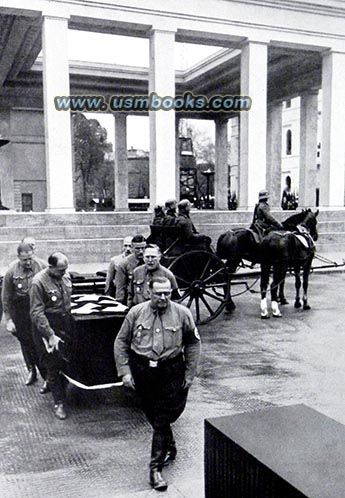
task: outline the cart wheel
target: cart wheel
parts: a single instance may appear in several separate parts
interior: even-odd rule
[[[215,254],[205,251],[192,251],[178,257],[170,264],[169,268],[175,275],[181,296],[179,302],[190,308],[197,324],[204,324],[209,322],[215,318],[221,313],[228,301],[229,297],[229,275],[223,263]]]

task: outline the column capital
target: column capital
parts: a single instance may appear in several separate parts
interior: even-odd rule
[[[261,40],[247,39],[240,43],[240,48],[241,50],[252,44],[253,45],[261,45],[268,46],[269,44],[269,40]]]
[[[215,124],[227,124],[230,118],[228,118],[223,116],[221,117],[215,117],[214,120]]]
[[[117,112],[109,113],[113,115],[115,122],[116,120],[117,119],[121,118],[123,119],[128,117],[130,113],[124,112],[120,111],[122,112]]]
[[[157,33],[162,34],[172,34],[175,36],[177,29],[168,29],[157,27],[153,27],[146,33],[148,33],[150,37],[151,37]]]
[[[329,48],[331,49],[325,49],[325,50],[321,52],[321,56],[324,58],[331,55],[344,55],[345,57],[345,49],[344,51],[336,50]]]
[[[300,97],[314,96],[319,94],[319,89],[309,89],[311,90],[306,90],[300,93]]]
[[[44,18],[48,18],[59,19],[61,20],[65,19],[69,20],[70,18],[70,12],[69,8],[65,5],[63,6],[49,3],[48,5],[43,8],[42,13],[42,17]]]
[[[271,102],[267,103],[267,108],[270,109],[278,107],[283,105],[283,100],[275,100],[273,101],[269,101]]]

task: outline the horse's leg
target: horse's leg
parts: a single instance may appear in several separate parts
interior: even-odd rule
[[[295,280],[295,288],[296,292],[295,299],[294,307],[296,308],[300,308],[301,307],[300,294],[301,283],[300,272],[300,264],[298,263],[297,262],[294,266]]]
[[[271,303],[272,315],[275,317],[282,317],[279,307],[278,300],[278,289],[282,282],[284,281],[285,275],[284,265],[282,263],[278,263],[273,266],[273,280],[271,284]]]
[[[310,310],[311,308],[309,304],[308,303],[308,283],[311,266],[312,260],[310,260],[304,265],[303,270],[303,310]]]
[[[225,307],[225,313],[229,314],[233,312],[236,308],[236,306],[231,296],[231,280],[229,280],[229,292],[227,300]]]
[[[285,296],[284,290],[285,286],[285,279],[284,279],[280,282],[279,287],[279,302],[281,305],[285,305],[289,304]]]
[[[261,263],[261,276],[260,281],[261,301],[260,305],[261,313],[261,317],[262,319],[266,319],[270,318],[269,314],[268,313],[267,300],[266,295],[269,282],[270,266],[270,264],[266,263]]]
[[[227,301],[225,307],[225,313],[229,314],[233,312],[236,308],[236,306],[231,296],[231,275],[229,278],[229,285],[228,296]],[[233,263],[228,260],[227,261],[226,267],[230,274],[231,273],[235,273],[238,267],[240,262]]]

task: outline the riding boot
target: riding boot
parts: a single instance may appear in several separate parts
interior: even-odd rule
[[[47,383],[48,387],[51,392],[52,393],[55,404],[56,405],[63,403],[64,403],[66,395],[66,389],[60,373],[57,378],[54,382],[48,381]]]
[[[166,466],[170,463],[175,460],[177,452],[176,444],[174,438],[171,428],[170,429],[169,435],[167,438],[167,449],[163,464],[163,466]]]
[[[31,385],[37,381],[37,374],[35,366],[29,368],[29,373],[27,378],[25,382],[26,387]]]
[[[161,473],[167,449],[167,439],[165,433],[160,431],[154,430],[153,434],[150,465],[150,482],[152,487],[156,490],[163,491],[167,489],[168,485],[164,479]]]

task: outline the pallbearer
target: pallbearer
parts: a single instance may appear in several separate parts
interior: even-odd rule
[[[37,381],[37,368],[39,368],[42,377],[45,378],[44,368],[40,369],[38,363],[38,358],[34,346],[30,316],[30,309],[29,290],[33,277],[44,268],[48,265],[34,256],[34,252],[30,244],[26,243],[20,243],[17,249],[18,260],[12,263],[10,267],[5,274],[2,289],[2,298],[3,308],[6,324],[6,329],[14,335],[20,343],[24,360],[29,373],[25,383],[28,386]]]
[[[61,372],[64,366],[64,350],[72,329],[71,304],[72,282],[67,272],[68,264],[68,258],[61,252],[56,252],[48,257],[49,267],[39,273],[34,278],[30,290],[30,313],[33,325],[35,342],[40,349],[40,362],[46,367],[48,385],[52,393],[54,401],[54,412],[56,417],[62,420],[67,417],[64,405],[65,399],[65,381]]]

